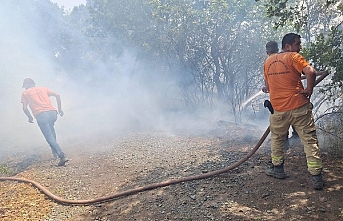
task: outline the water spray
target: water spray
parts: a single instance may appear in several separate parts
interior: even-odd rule
[[[252,96],[243,103],[242,102],[241,108],[244,109],[247,104],[257,97],[265,93],[261,91],[260,91],[258,92]]]

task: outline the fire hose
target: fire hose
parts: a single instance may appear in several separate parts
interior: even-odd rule
[[[218,170],[198,175],[191,176],[187,177],[168,180],[161,182],[155,183],[148,185],[131,189],[118,193],[93,199],[85,200],[73,200],[65,199],[55,195],[48,190],[36,181],[29,180],[24,178],[10,177],[0,177],[0,181],[14,181],[28,183],[34,186],[51,199],[58,203],[69,205],[88,205],[98,203],[107,202],[115,199],[121,197],[134,194],[145,191],[163,187],[184,182],[196,180],[209,178],[220,174],[225,173],[237,167],[249,159],[259,148],[270,133],[270,127],[268,127],[258,142],[255,146],[247,155],[237,162],[225,168]],[[320,77],[316,79],[315,84],[316,85],[320,82],[330,73],[324,72]]]

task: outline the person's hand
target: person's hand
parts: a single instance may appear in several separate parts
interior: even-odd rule
[[[61,110],[58,110],[60,116],[62,117],[64,114],[63,110],[59,109]]]
[[[264,86],[263,88],[262,86],[262,92],[267,93],[269,93],[268,88]]]
[[[29,123],[34,123],[33,120],[33,118],[31,116],[28,120]]]
[[[306,88],[306,89],[303,90],[299,92],[299,94],[303,94],[306,98],[310,99],[313,92],[313,90],[310,90]]]

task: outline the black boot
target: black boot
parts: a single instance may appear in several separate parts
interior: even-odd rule
[[[315,190],[319,190],[323,189],[324,183],[322,176],[322,174],[317,174],[319,175],[312,175],[313,187]]]
[[[288,177],[286,173],[284,172],[284,168],[283,164],[276,166],[272,165],[270,168],[266,168],[268,169],[264,172],[269,176],[271,176],[278,179],[284,179]]]

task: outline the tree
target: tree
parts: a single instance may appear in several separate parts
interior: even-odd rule
[[[268,24],[262,18],[262,13],[258,8],[246,1],[230,1],[218,0],[216,1],[200,1],[196,2],[188,1],[154,1],[154,14],[160,25],[169,34],[166,34],[167,41],[172,43],[170,45],[170,50],[175,52],[184,68],[191,74],[192,78],[185,78],[189,80],[187,84],[185,82],[185,90],[190,89],[195,93],[200,92],[196,96],[190,96],[193,102],[197,102],[204,103],[208,102],[212,104],[223,102],[229,104],[234,115],[236,115],[241,103],[249,96],[256,91],[256,88],[261,88],[262,82],[261,68],[264,57],[264,46],[266,42],[260,39],[265,33],[263,29]],[[213,100],[214,94],[217,99]]]
[[[266,13],[268,17],[274,19],[274,28],[277,29],[289,25],[293,26],[297,31],[303,33],[305,39],[305,43],[308,49],[305,55],[308,59],[321,63],[317,65],[322,69],[326,69],[331,71],[333,76],[332,80],[339,85],[342,86],[342,76],[341,65],[343,61],[341,49],[343,47],[341,39],[343,15],[343,4],[340,0],[325,1],[325,5],[322,0],[307,0],[303,1],[297,0],[260,0],[266,9]],[[324,51],[318,51],[319,48]],[[314,41],[316,43],[310,43]]]

